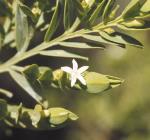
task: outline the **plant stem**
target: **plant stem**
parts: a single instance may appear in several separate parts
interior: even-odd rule
[[[102,23],[93,27],[93,30],[83,29],[73,32],[65,33],[58,37],[48,42],[45,42],[40,44],[36,47],[26,52],[22,53],[18,53],[13,57],[9,60],[3,64],[0,65],[0,73],[3,73],[9,71],[11,66],[15,65],[20,62],[26,59],[39,54],[40,51],[47,49],[56,45],[60,42],[64,41],[65,40],[77,37],[79,37],[84,34],[97,31],[100,30],[110,27],[114,26],[123,19],[119,18],[121,17],[119,17],[105,25],[106,24]],[[73,30],[75,30],[74,28]]]

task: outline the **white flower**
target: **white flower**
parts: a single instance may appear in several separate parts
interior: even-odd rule
[[[71,86],[72,88],[74,86],[77,80],[77,79],[84,85],[86,85],[86,82],[82,75],[82,73],[88,69],[90,67],[88,66],[82,66],[82,67],[78,69],[78,65],[76,61],[74,59],[72,60],[73,68],[67,67],[69,66],[61,67],[61,71],[62,70],[70,74]]]

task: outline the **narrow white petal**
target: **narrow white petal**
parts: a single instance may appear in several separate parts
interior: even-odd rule
[[[84,66],[78,69],[79,74],[80,73],[83,73],[85,71],[90,67],[88,66]]]
[[[72,60],[73,67],[73,71],[77,71],[78,67],[78,65],[75,59]]]
[[[70,74],[72,73],[72,68],[65,66],[67,67],[61,67],[61,70],[66,72]]]
[[[71,76],[71,86],[72,88],[75,84],[77,79],[76,76]]]
[[[84,85],[86,85],[86,82],[84,78],[80,75],[76,78],[78,78],[80,82]]]

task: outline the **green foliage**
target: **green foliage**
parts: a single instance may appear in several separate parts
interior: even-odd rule
[[[47,107],[44,103],[45,99],[41,96],[41,91],[47,88],[66,91],[70,90],[85,91],[89,93],[100,93],[106,90],[119,86],[123,81],[119,78],[101,74],[94,72],[85,72],[83,75],[86,81],[87,85],[82,85],[78,80],[75,86],[71,89],[69,75],[59,69],[57,70],[52,70],[52,68],[44,66],[39,66],[32,61],[32,65],[27,66],[20,63],[24,61],[28,62],[27,59],[36,56],[41,57],[46,56],[48,60],[51,57],[75,58],[79,59],[88,60],[88,58],[77,53],[80,48],[85,50],[90,49],[103,49],[107,46],[114,45],[124,47],[127,45],[143,48],[143,45],[133,37],[122,32],[122,30],[144,30],[150,28],[149,20],[150,14],[150,10],[148,6],[149,1],[132,0],[126,7],[121,14],[122,15],[117,16],[117,12],[119,8],[115,0],[102,0],[98,1],[94,0],[90,1],[72,0],[62,0],[50,1],[46,0],[44,4],[42,0],[32,1],[29,5],[25,2],[17,0],[17,1],[8,2],[0,1],[0,44],[1,52],[6,52],[0,54],[4,57],[7,52],[7,48],[9,48],[14,56],[2,60],[0,67],[0,74],[8,72],[14,81],[40,105],[36,106],[35,109],[28,109],[21,106],[23,105],[17,106],[8,105],[3,99],[0,102],[2,109],[0,117],[3,121],[19,127],[44,129],[56,127],[71,119],[73,121],[78,118],[74,113],[62,108],[53,108],[47,109]],[[4,89],[0,89],[0,92],[10,97],[11,92]],[[36,39],[41,35],[43,41],[39,40],[36,44]],[[61,47],[61,49],[55,49],[56,46]]]

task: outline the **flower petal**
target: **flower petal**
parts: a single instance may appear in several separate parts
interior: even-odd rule
[[[78,67],[78,65],[75,59],[72,60],[73,67],[73,71],[77,71]]]
[[[84,66],[80,68],[79,67],[78,71],[80,74],[87,70],[89,67],[90,66]]]
[[[71,79],[71,86],[72,88],[75,84],[77,79],[75,75],[74,77],[72,74]]]
[[[72,68],[65,66],[66,67],[61,67],[61,70],[66,72],[70,74],[72,73]]]
[[[78,78],[80,82],[84,85],[86,85],[86,82],[84,78],[80,75],[76,78]]]

